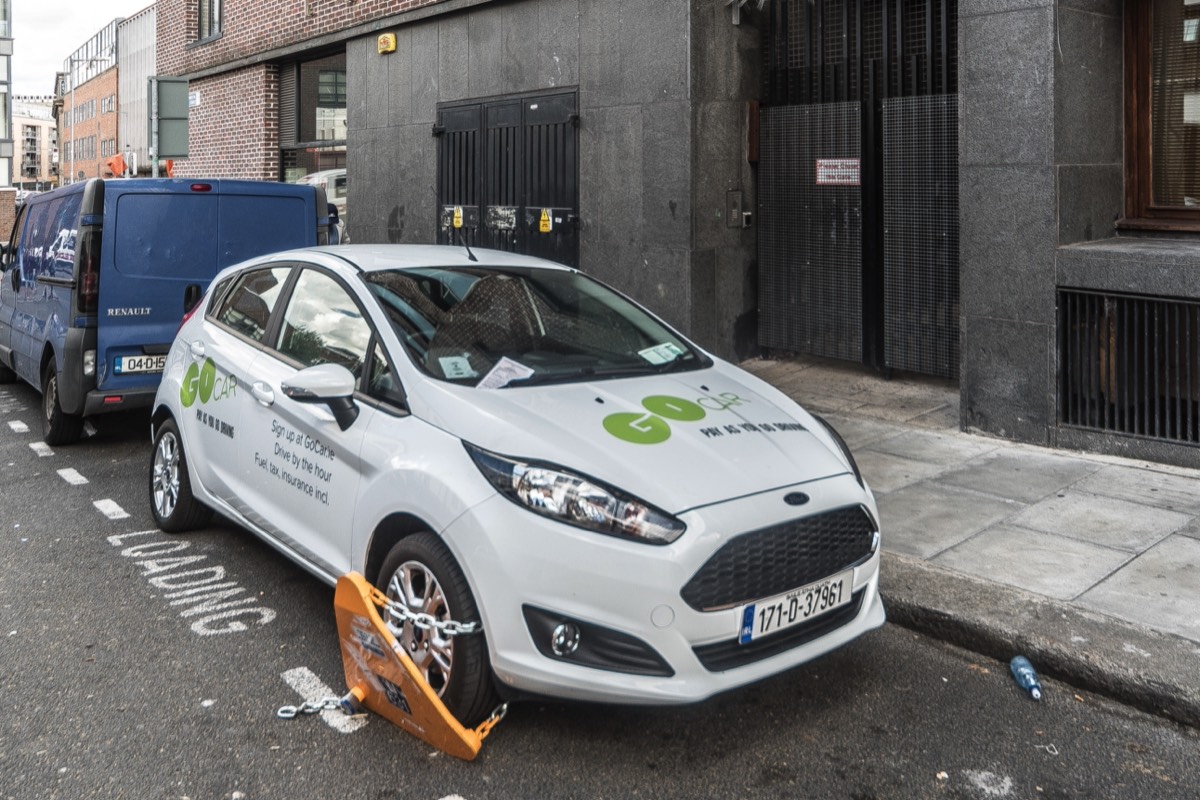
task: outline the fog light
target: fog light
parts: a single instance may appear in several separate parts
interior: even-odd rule
[[[96,370],[96,350],[86,350],[83,354],[83,374],[90,376],[94,375]]]
[[[571,622],[565,622],[558,625],[553,631],[551,639],[551,648],[555,655],[562,657],[570,655],[577,650],[580,642],[581,632],[577,625]]]

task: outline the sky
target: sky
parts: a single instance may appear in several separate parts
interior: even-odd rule
[[[53,93],[55,72],[63,70],[63,61],[115,18],[132,16],[152,4],[154,0],[12,0],[13,49],[12,66],[12,95],[49,95]]]

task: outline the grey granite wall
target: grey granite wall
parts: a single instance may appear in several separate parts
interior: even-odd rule
[[[1052,445],[1056,440],[1056,259],[1059,246],[1111,236],[1122,201],[1122,49],[1121,0],[961,0],[959,27],[960,99],[960,177],[962,329],[961,409],[963,426],[1023,441]]]
[[[1019,440],[1047,443],[1054,416],[1052,381],[1052,347],[1054,327],[1054,251],[1057,243],[1055,145],[1055,8],[1046,2],[962,0],[959,21],[959,90],[962,358],[960,384],[962,425]]]
[[[752,283],[753,233],[724,227],[725,192],[741,187],[753,209],[750,172],[745,160],[745,105],[757,78],[738,75],[755,67],[756,34],[750,27],[734,28],[721,5],[678,0],[529,0],[489,3],[399,28],[397,52],[380,57],[373,36],[348,43],[348,163],[355,242],[429,242],[435,240],[436,142],[430,132],[440,103],[568,87],[578,88],[580,118],[580,264],[583,269],[637,298],[705,345],[727,356],[735,353],[735,331],[756,301]]]

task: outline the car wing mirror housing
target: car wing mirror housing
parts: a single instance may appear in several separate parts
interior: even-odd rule
[[[291,378],[281,383],[283,393],[296,402],[324,404],[330,409],[341,430],[346,431],[358,417],[360,409],[353,399],[356,381],[352,373],[343,366],[335,364],[322,364],[301,370]]]

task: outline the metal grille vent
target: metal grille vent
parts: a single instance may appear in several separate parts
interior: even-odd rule
[[[885,362],[889,367],[948,378],[959,377],[959,251],[957,95],[887,99],[883,103],[884,160],[884,296]]]
[[[759,208],[760,216],[760,343],[765,346],[860,362],[862,354],[862,212],[861,188],[856,185],[817,185],[817,159],[861,159],[859,103],[836,104],[768,108],[763,110]]]
[[[1139,437],[1191,444],[1200,443],[1200,301],[1112,295],[1080,291],[1059,291],[1059,417],[1062,424]]]
[[[778,594],[835,574],[870,555],[875,527],[866,511],[859,507],[840,509],[738,536],[720,548],[682,589],[681,596],[694,610],[703,611],[729,607]]]

